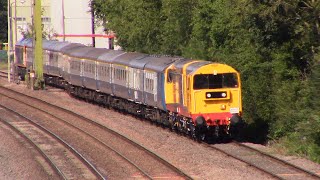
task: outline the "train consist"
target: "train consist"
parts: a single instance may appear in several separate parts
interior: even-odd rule
[[[43,40],[43,67],[45,83],[63,88],[72,95],[93,102],[144,118],[171,128],[176,131],[185,133],[196,139],[203,140],[207,137],[223,137],[235,134],[238,125],[242,123],[241,116],[242,110],[240,75],[235,69],[227,65],[205,61],[163,56],[155,56],[134,52],[128,52],[89,47],[82,44]],[[32,39],[24,39],[16,44],[15,50],[16,62],[16,75],[23,79],[28,69],[32,69],[34,56]]]

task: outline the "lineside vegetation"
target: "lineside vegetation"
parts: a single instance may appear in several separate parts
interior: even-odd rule
[[[244,112],[244,117],[249,124],[246,135],[249,140],[255,142],[281,142],[277,145],[286,147],[289,152],[306,156],[315,161],[320,162],[320,90],[320,56],[319,52],[320,38],[320,2],[316,0],[203,0],[94,0],[93,6],[97,17],[106,22],[106,28],[115,32],[118,38],[118,44],[126,50],[148,53],[166,54],[222,62],[237,68],[242,73]]]
[[[7,51],[5,50],[0,50],[0,70],[7,70],[8,67],[7,64],[8,61],[6,60],[8,59],[7,56]]]

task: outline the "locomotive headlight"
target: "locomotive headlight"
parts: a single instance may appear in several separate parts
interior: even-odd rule
[[[220,108],[221,110],[225,110],[226,109],[226,105],[221,105]]]
[[[211,94],[209,93],[207,93],[207,98],[211,98]]]
[[[226,93],[222,93],[221,96],[225,98],[227,95]]]

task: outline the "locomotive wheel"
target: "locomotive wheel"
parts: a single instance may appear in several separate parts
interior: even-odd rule
[[[171,124],[171,129],[170,127],[171,131],[175,132],[179,131],[177,129],[176,122],[173,122],[173,124]]]
[[[194,140],[198,141],[199,142],[203,141],[205,140],[207,136],[206,137],[206,132],[203,128],[195,127],[193,134],[194,138]]]
[[[238,124],[234,126],[230,126],[230,138],[235,139],[233,140],[241,141],[243,137],[242,132],[244,128],[245,125],[243,124]]]
[[[198,140],[196,141],[202,142],[206,140],[206,134],[204,133],[200,133],[198,134],[196,139]]]
[[[197,138],[196,132],[196,128],[193,123],[194,122],[190,122],[189,127],[189,131],[190,129],[189,134],[190,138],[194,140],[198,139]]]

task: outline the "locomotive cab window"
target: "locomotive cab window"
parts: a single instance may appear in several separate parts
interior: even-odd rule
[[[219,74],[215,75],[211,74],[203,74],[195,75],[194,78],[193,88],[196,89],[210,89],[229,88],[236,88],[238,87],[237,74],[233,73],[225,73],[223,74]]]

